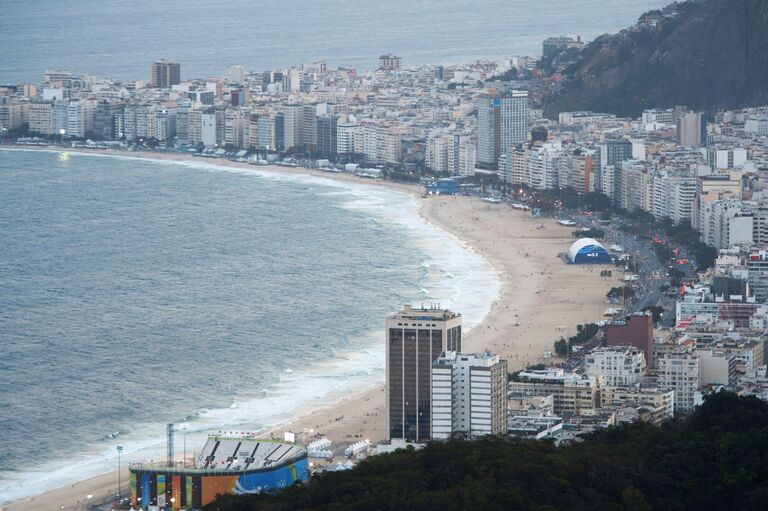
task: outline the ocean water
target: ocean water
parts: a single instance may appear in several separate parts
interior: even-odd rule
[[[420,199],[378,187],[342,183],[312,176],[271,173],[257,169],[236,170],[200,162],[177,163],[64,153],[0,150],[0,504],[116,468],[115,445],[125,445],[123,462],[163,457],[164,423],[189,421],[188,452],[198,448],[206,432],[221,430],[256,431],[384,380],[383,318],[403,304],[438,301],[462,312],[468,328],[482,319],[499,292],[499,279],[487,262],[451,236],[425,223],[416,213]]]
[[[41,80],[45,69],[70,69],[105,77],[149,80],[150,62],[163,57],[173,58],[182,63],[182,77],[220,76],[231,64],[241,64],[250,70],[265,70],[325,59],[330,65],[349,65],[364,70],[375,68],[379,54],[392,53],[403,56],[406,66],[463,62],[475,59],[541,54],[541,41],[546,37],[564,34],[580,34],[589,39],[633,24],[641,13],[666,5],[669,0],[390,0],[385,2],[365,0],[230,0],[224,4],[205,0],[137,0],[126,2],[91,0],[3,0],[0,5],[0,83]]]

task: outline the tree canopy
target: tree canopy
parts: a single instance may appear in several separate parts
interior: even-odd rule
[[[708,396],[704,404],[688,417],[657,426],[639,423],[610,428],[588,435],[581,441],[556,446],[552,442],[500,437],[488,437],[472,441],[458,439],[429,443],[422,451],[404,450],[369,458],[347,472],[328,472],[313,477],[308,483],[295,485],[275,495],[224,496],[206,507],[204,511],[383,510],[434,510],[445,511],[479,509],[490,511],[513,510],[688,510],[765,509],[768,496],[768,404],[752,397],[742,398],[731,393],[722,392]]]

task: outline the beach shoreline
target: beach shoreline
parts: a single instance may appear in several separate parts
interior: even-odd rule
[[[210,160],[181,154],[35,147],[1,146],[11,149],[40,150],[205,164],[270,172],[301,174],[371,186],[379,186],[413,195],[420,202],[419,214],[424,221],[444,232],[465,248],[485,259],[501,281],[499,296],[487,298],[493,302],[487,315],[464,337],[463,352],[494,351],[508,360],[510,371],[545,360],[545,353],[559,336],[575,335],[577,324],[596,321],[601,314],[605,292],[610,286],[610,282],[597,277],[596,268],[563,264],[556,254],[566,251],[573,240],[570,229],[557,225],[550,219],[536,219],[502,204],[488,204],[476,198],[460,196],[421,199],[419,186],[363,178],[296,167],[258,166],[226,160]],[[305,427],[327,435],[335,443],[342,444],[365,438],[374,442],[385,439],[384,388],[379,385],[339,399],[282,423],[263,434],[282,437],[282,430],[301,431]],[[112,472],[2,506],[2,510],[21,511],[46,508],[79,509],[86,494],[93,495],[96,501],[117,494],[117,473]]]

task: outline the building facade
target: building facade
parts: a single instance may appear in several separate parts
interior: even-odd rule
[[[480,355],[446,352],[435,361],[432,367],[432,394],[431,435],[433,439],[448,438],[456,434],[463,434],[474,437],[492,434],[502,434],[506,432],[506,397],[507,363],[498,356],[487,352]]]
[[[160,88],[170,88],[174,85],[181,84],[181,79],[180,64],[176,62],[168,60],[160,60],[153,63],[151,69],[151,83],[153,87]]]
[[[477,163],[490,169],[498,169],[498,163],[500,155],[507,152],[514,144],[520,144],[526,142],[528,129],[528,92],[515,90],[503,91],[492,88],[480,96],[477,102]]]
[[[417,443],[431,439],[431,379],[433,362],[445,351],[461,351],[461,315],[440,308],[416,309],[406,306],[403,310],[386,319],[386,400],[388,423],[387,438],[404,438]]]

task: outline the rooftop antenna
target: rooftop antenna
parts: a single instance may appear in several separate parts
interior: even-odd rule
[[[167,437],[167,466],[172,467],[174,463],[174,423],[167,423],[166,427]]]

